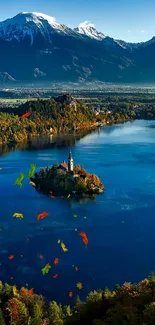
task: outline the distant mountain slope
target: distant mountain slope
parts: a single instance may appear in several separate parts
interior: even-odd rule
[[[72,29],[62,24],[58,24],[54,18],[43,14],[34,12],[32,13],[23,12],[18,14],[14,17],[6,20],[0,23],[0,71],[5,71],[17,80],[21,81],[30,82],[39,80],[56,81],[93,81],[98,80],[108,82],[117,82],[152,81],[154,74],[154,62],[153,58],[155,54],[155,38],[147,42],[137,44],[116,40],[97,31],[94,25],[87,22],[80,24],[78,28]]]
[[[6,72],[0,72],[0,82],[3,83],[10,83],[11,81],[11,83],[16,81],[13,77]]]
[[[143,42],[137,43],[126,42],[121,40],[117,40],[115,41],[125,49],[133,50],[136,49],[144,44]]]

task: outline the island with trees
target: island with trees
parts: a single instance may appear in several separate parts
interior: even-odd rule
[[[39,172],[35,173],[34,177],[31,178],[31,182],[35,184],[37,190],[39,190],[43,192],[52,193],[53,196],[67,196],[72,197],[90,195],[88,196],[99,194],[104,192],[104,186],[100,180],[96,175],[88,173],[84,168],[79,165],[74,166],[74,164],[71,151],[70,150],[68,158],[68,165],[64,160],[61,164],[56,163],[56,164],[50,167],[41,168]]]

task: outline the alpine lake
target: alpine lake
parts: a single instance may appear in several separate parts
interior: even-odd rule
[[[72,135],[37,139],[25,145],[15,148],[1,148],[0,155],[0,202],[0,280],[7,283],[30,288],[34,288],[34,292],[44,295],[48,299],[63,303],[71,303],[77,294],[84,299],[90,290],[101,289],[106,286],[112,289],[117,283],[121,284],[126,281],[137,282],[155,271],[155,254],[153,253],[155,245],[155,121],[145,121],[141,120],[102,128],[78,138]],[[53,199],[36,191],[34,187],[29,184],[28,174],[31,162],[37,165],[37,171],[42,167],[52,165],[57,162],[67,161],[70,148],[73,156],[74,163],[82,165],[88,172],[96,174],[101,180],[105,186],[105,193],[97,196],[94,200],[78,200],[62,197]],[[21,171],[25,174],[22,188],[14,184]],[[79,235],[81,231],[86,232],[89,242],[87,248]],[[50,215],[42,220],[37,221],[37,214],[47,211]],[[50,262],[51,268],[48,274],[43,275],[41,269]],[[68,249],[67,253],[63,252],[57,240],[63,241]],[[12,217],[15,212],[21,213],[25,216],[22,220]],[[84,288],[79,290],[76,286],[76,282],[82,282]],[[59,258],[59,263],[55,266],[53,262],[55,258]],[[73,291],[73,299],[69,298],[68,292]],[[53,274],[58,274],[58,278],[53,278]],[[12,261],[7,257],[14,255]],[[78,266],[78,271],[74,268]]]

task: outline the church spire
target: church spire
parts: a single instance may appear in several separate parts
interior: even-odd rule
[[[73,172],[74,166],[73,157],[72,159],[72,154],[71,150],[70,150],[68,158],[68,170],[69,172]]]
[[[73,158],[72,157],[72,153],[70,148],[68,160],[69,159]]]

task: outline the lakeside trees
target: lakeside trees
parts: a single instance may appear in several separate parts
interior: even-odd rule
[[[53,134],[62,133],[77,132],[78,130],[91,129],[92,126],[96,126],[98,123],[109,124],[125,122],[125,121],[137,119],[155,119],[155,108],[153,104],[144,104],[139,107],[133,105],[118,103],[104,103],[106,109],[97,114],[92,109],[87,107],[83,102],[76,101],[76,110],[74,105],[68,105],[58,102],[53,98],[49,99],[40,99],[29,101],[12,110],[7,110],[11,113],[0,112],[0,144],[11,143],[17,143],[26,140],[30,137],[42,134],[50,134],[51,130]],[[27,112],[31,112],[31,116],[22,120],[21,115]]]
[[[155,325],[155,299],[154,295],[155,285],[155,277],[153,274],[137,284],[125,283],[121,286],[116,286],[114,292],[106,289],[94,291],[89,293],[84,302],[82,302],[78,296],[73,298],[73,303],[72,308],[68,305],[63,306],[54,301],[47,303],[43,297],[34,293],[30,290],[24,288],[18,289],[14,286],[0,283],[0,294],[1,298],[0,305],[0,324],[3,325],[79,325]]]
[[[34,136],[40,134],[46,134],[50,133],[50,127],[53,133],[67,133],[74,130],[79,129],[85,129],[90,128],[92,124],[96,122],[95,114],[91,110],[86,108],[84,104],[77,103],[77,110],[70,106],[58,103],[53,99],[46,100],[42,100],[30,101],[20,106],[18,110],[18,115],[0,112],[0,143],[13,142],[17,142],[22,141],[28,138],[28,136]],[[22,120],[21,116],[26,112],[31,112],[31,116]]]

